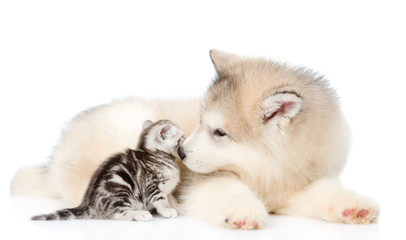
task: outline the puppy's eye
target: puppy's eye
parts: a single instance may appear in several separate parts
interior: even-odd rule
[[[213,134],[215,135],[213,136],[223,137],[227,135],[227,133],[223,131],[224,130],[217,128],[219,129],[215,129]]]

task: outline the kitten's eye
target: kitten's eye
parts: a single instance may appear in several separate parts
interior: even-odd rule
[[[221,137],[223,137],[227,135],[226,132],[225,132],[221,129],[217,128],[219,129],[215,129],[213,134],[216,136]]]

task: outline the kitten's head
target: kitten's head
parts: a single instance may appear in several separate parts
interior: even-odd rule
[[[183,131],[173,123],[168,120],[162,120],[155,122],[148,120],[143,123],[142,130],[143,128],[140,138],[138,148],[142,149],[143,148],[153,152],[159,150],[170,154],[176,157],[178,149],[182,144],[185,140]]]

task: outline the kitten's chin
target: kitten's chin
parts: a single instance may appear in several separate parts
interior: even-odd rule
[[[179,158],[178,154],[177,151],[178,153],[178,148],[173,149],[170,153],[174,158],[175,161],[178,157]]]

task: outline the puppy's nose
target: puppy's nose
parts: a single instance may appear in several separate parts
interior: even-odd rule
[[[178,154],[181,159],[184,160],[186,156],[185,154],[182,146],[181,145],[178,149]]]

